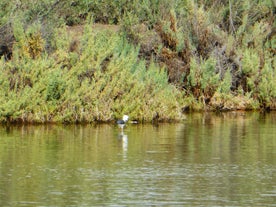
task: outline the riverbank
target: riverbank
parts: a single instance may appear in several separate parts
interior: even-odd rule
[[[12,123],[76,123],[111,122],[126,114],[140,122],[148,122],[157,121],[162,122],[182,120],[186,113],[192,111],[217,111],[258,110],[267,111],[276,109],[276,96],[275,51],[276,45],[273,11],[268,3],[247,2],[249,6],[238,2],[231,5],[220,3],[222,5],[198,3],[186,3],[178,7],[172,3],[169,8],[162,7],[164,2],[160,1],[157,5],[148,5],[149,9],[164,8],[146,19],[125,11],[122,13],[120,21],[109,22],[97,11],[90,11],[85,15],[75,16],[77,6],[80,14],[90,7],[78,5],[78,0],[72,5],[62,4],[58,1],[55,5],[48,1],[49,8],[57,8],[43,13],[44,5],[36,4],[41,10],[36,16],[25,11],[36,12],[24,4],[19,5],[27,10],[13,8],[18,16],[1,24],[0,33],[5,34],[0,43],[6,40],[7,47],[1,47],[0,76],[0,121]],[[68,10],[62,10],[58,7],[70,8],[75,20],[70,21],[66,18]],[[65,22],[53,21],[57,13]],[[238,12],[233,17],[229,13],[229,8]],[[116,14],[116,5],[107,18],[111,18],[112,11]],[[93,5],[103,9],[102,5]],[[252,13],[258,16],[247,16]],[[244,18],[244,22],[236,21]],[[5,48],[11,51],[1,51]],[[219,12],[213,12],[217,8]]]

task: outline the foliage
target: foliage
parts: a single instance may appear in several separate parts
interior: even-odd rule
[[[5,54],[1,52],[0,74],[0,116],[1,121],[32,121],[37,122],[56,121],[71,122],[110,121],[126,113],[135,119],[147,121],[154,119],[164,120],[179,119],[183,110],[190,109],[194,110],[207,109],[224,110],[239,109],[254,109],[258,108],[271,109],[276,107],[275,64],[276,39],[275,30],[275,2],[270,0],[260,1],[255,0],[235,1],[205,1],[153,0],[133,1],[121,0],[117,1],[79,0],[72,1],[34,0],[27,1],[3,0],[0,4],[0,20],[1,48],[8,48]],[[119,29],[95,29],[95,23],[101,23],[104,28],[114,25]]]
[[[213,58],[209,58],[208,60],[204,61],[202,60],[198,61],[194,59],[191,60],[190,73],[188,76],[188,88],[197,99],[201,97],[204,99],[204,102],[209,102],[211,97],[212,97],[216,90],[219,85],[219,78],[218,74],[215,73],[215,65],[216,63]]]
[[[69,44],[63,44],[71,38],[66,35],[58,37],[56,44],[58,48],[54,54],[50,56],[44,54],[34,59],[30,59],[17,50],[18,54],[14,57],[13,61],[7,63],[2,62],[1,90],[2,98],[9,101],[2,100],[5,105],[1,105],[1,116],[4,121],[24,121],[47,122],[51,121],[74,122],[109,121],[122,116],[122,114],[128,114],[138,120],[145,121],[150,121],[155,114],[159,114],[159,120],[168,120],[182,117],[180,115],[181,108],[179,104],[181,95],[174,87],[168,84],[166,72],[153,63],[147,68],[144,61],[138,60],[138,50],[126,42],[126,39],[110,31],[105,31],[94,33],[91,25],[87,24],[84,33],[80,40],[80,53],[68,50]],[[66,34],[59,30],[58,34]]]

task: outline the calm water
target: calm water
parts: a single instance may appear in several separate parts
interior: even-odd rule
[[[231,113],[219,115],[211,114],[204,115],[194,114],[188,115],[186,120],[179,124],[141,125],[128,125],[123,134],[115,125],[58,126],[54,125],[40,126],[28,126],[0,127],[0,206],[90,206],[261,206],[276,206],[276,153],[276,113],[261,115],[257,113]]]

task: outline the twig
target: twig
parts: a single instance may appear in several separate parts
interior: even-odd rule
[[[230,25],[232,28],[232,30],[235,34],[236,31],[233,23],[232,14],[231,1],[232,0],[229,0],[229,13],[230,11],[229,17]]]

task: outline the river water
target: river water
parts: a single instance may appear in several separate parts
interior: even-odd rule
[[[123,133],[114,125],[78,125],[0,126],[0,206],[38,206],[42,207],[57,206],[165,206],[276,206],[276,117],[276,113],[263,114],[255,113],[241,113],[233,112],[224,114],[189,114],[183,122],[179,123],[152,125],[136,125],[128,124]]]

